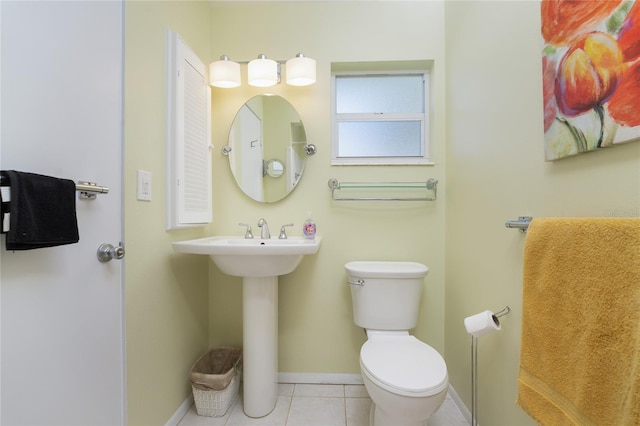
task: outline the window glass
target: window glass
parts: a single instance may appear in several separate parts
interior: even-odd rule
[[[389,72],[384,73],[366,72],[333,73],[332,164],[429,164],[427,139],[428,131],[428,86],[425,71]]]
[[[424,113],[424,91],[422,75],[366,75],[364,76],[337,76],[336,81],[336,113],[340,114],[345,113]]]
[[[406,156],[422,156],[421,144],[417,143],[421,136],[421,123],[417,121],[383,121],[379,122],[371,121],[356,121],[352,122],[340,122],[339,127],[340,141],[338,157],[383,157]]]

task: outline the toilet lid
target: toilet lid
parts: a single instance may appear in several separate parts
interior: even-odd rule
[[[410,394],[430,395],[440,392],[448,386],[448,379],[446,365],[441,355],[433,348],[410,335],[403,336],[381,336],[367,340],[361,349],[360,359],[361,365],[369,376],[392,391],[397,390]]]

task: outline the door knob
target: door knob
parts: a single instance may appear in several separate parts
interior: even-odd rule
[[[108,243],[104,243],[100,245],[97,251],[97,256],[99,261],[104,263],[109,261],[113,259],[122,259],[125,254],[125,250],[121,242],[120,242],[118,246],[116,247]]]

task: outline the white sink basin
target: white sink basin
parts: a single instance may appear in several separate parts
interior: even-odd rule
[[[306,239],[301,237],[290,237],[286,239],[244,239],[243,237],[217,236],[179,242],[173,242],[174,251],[185,253],[209,255],[221,271],[228,275],[243,277],[268,277],[288,274],[296,268],[304,255],[316,253],[319,249],[321,238],[317,237],[313,240]]]

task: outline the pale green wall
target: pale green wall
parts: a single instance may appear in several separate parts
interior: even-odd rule
[[[446,3],[447,93],[447,186],[445,355],[452,383],[467,405],[471,408],[470,361],[470,338],[465,332],[462,318],[487,309],[497,310],[508,304],[513,311],[502,322],[502,332],[480,338],[479,346],[478,391],[479,425],[524,425],[535,423],[515,405],[520,341],[522,259],[525,236],[518,231],[505,228],[504,222],[522,215],[541,217],[566,216],[606,216],[611,215],[640,216],[640,143],[634,143],[551,163],[544,163],[543,135],[540,20],[539,3],[535,1],[461,1]]]
[[[319,254],[306,258],[295,272],[279,279],[279,372],[359,374],[358,356],[364,337],[363,331],[353,324],[350,294],[343,265],[350,260],[374,259],[419,261],[429,266],[416,335],[442,352],[444,347],[444,199],[446,192],[444,177],[444,5],[440,2],[315,2],[275,3],[261,4],[216,6],[212,9],[211,57],[225,54],[238,61],[250,60],[263,53],[274,59],[287,59],[300,52],[317,60],[318,84],[302,88],[280,85],[266,89],[251,88],[245,84],[237,89],[213,89],[214,197],[215,208],[213,230],[215,234],[241,235],[243,230],[236,224],[240,221],[255,224],[260,217],[265,217],[275,235],[283,223],[295,222],[291,235],[302,235],[301,226],[310,209],[323,239]],[[431,150],[436,166],[384,167],[330,166],[330,67],[332,62],[410,60],[434,59],[432,92],[434,113]],[[225,144],[231,122],[240,106],[253,95],[267,92],[278,93],[288,99],[298,111],[305,125],[308,142],[318,145],[319,152],[308,160],[304,175],[296,190],[281,202],[274,204],[258,204],[237,190],[226,159],[218,149]],[[431,177],[441,180],[440,200],[433,202],[333,202],[326,182],[331,178],[342,180],[425,180]],[[215,344],[242,344],[241,280],[223,275],[212,265],[210,291],[210,343]],[[243,77],[246,82],[246,70],[243,66]]]
[[[209,10],[206,2],[184,2],[127,1],[125,15],[126,26],[125,41],[125,240],[127,254],[125,260],[125,281],[128,423],[132,425],[164,425],[191,392],[188,380],[188,372],[192,364],[208,347],[208,309],[207,258],[175,254],[170,246],[172,241],[206,236],[207,228],[166,232],[165,224],[166,29],[177,31],[205,62],[209,61]],[[153,177],[151,202],[137,201],[135,191],[136,169],[151,171]]]

